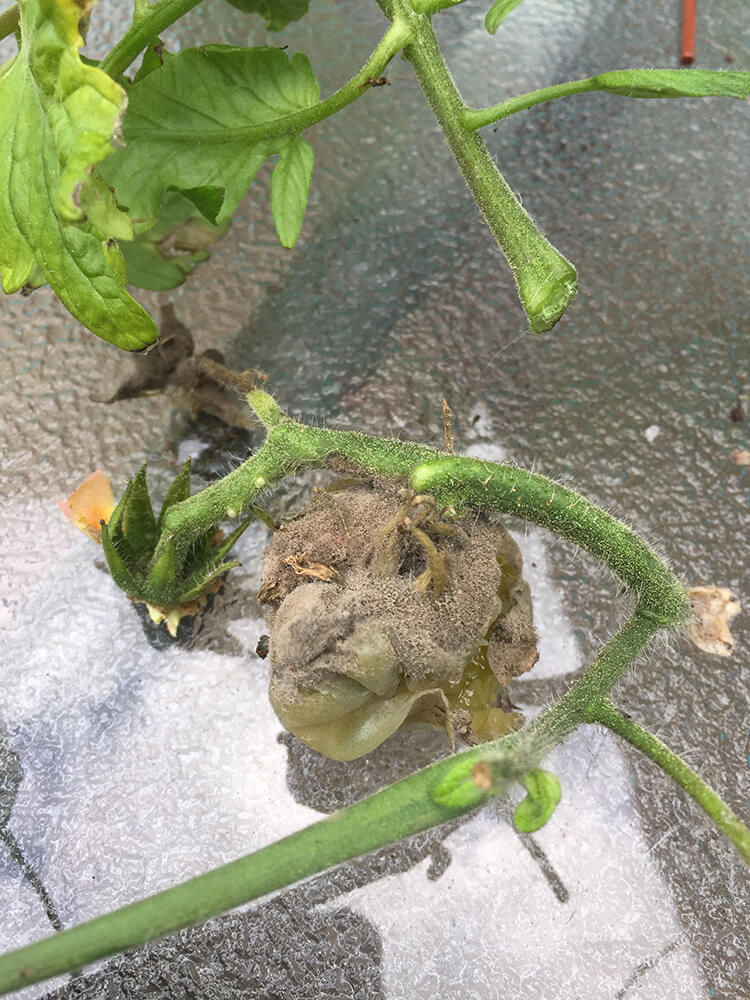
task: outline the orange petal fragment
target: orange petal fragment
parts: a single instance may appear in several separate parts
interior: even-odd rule
[[[688,592],[693,612],[693,619],[687,627],[687,635],[699,649],[712,654],[726,656],[730,655],[734,648],[734,640],[729,629],[728,623],[740,610],[740,601],[728,588],[714,586],[690,588]]]
[[[115,505],[110,478],[100,470],[96,470],[65,500],[58,501],[58,505],[65,516],[80,530],[95,542],[101,542],[100,521],[108,522]]]

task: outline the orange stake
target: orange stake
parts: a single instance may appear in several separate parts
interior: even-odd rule
[[[681,64],[686,65],[692,64],[695,59],[695,36],[696,14],[696,0],[683,0],[683,20],[682,31]]]

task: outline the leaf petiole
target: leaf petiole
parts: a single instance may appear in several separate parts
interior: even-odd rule
[[[100,64],[100,68],[114,78],[125,72],[142,50],[168,27],[197,5],[201,0],[162,0],[146,11],[141,3],[135,7],[133,24],[123,37],[117,42]]]
[[[558,84],[526,93],[483,109],[464,108],[461,113],[461,121],[466,128],[475,131],[517,113],[542,103],[587,92],[598,91],[634,98],[724,97],[747,99],[750,94],[750,73],[743,72],[646,69],[642,70],[621,70],[599,74],[585,79]]]

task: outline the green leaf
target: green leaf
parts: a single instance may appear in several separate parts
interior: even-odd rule
[[[152,72],[162,66],[165,60],[169,58],[171,54],[164,49],[164,43],[158,38],[156,41],[149,45],[145,51],[139,68],[133,78],[133,83],[138,83]]]
[[[534,832],[545,825],[553,813],[561,798],[561,790],[559,781],[553,773],[538,769],[534,769],[523,776],[522,782],[527,790],[527,794],[517,807],[514,813],[514,824],[519,831],[525,833]]]
[[[17,292],[39,270],[69,311],[98,336],[129,350],[139,349],[157,339],[157,330],[149,315],[127,294],[124,264],[115,240],[133,236],[129,219],[118,209],[111,191],[92,175],[92,168],[112,151],[112,135],[117,131],[125,96],[123,89],[99,69],[85,64],[77,55],[80,45],[79,22],[93,5],[93,0],[26,0],[21,5],[21,44],[17,55],[0,78],[0,275],[5,293]]]
[[[730,71],[709,71],[690,69],[671,70],[667,69],[623,70],[599,74],[593,78],[597,88],[610,93],[636,98],[726,97],[744,100],[750,97],[750,73]]]
[[[269,31],[280,31],[289,23],[300,19],[308,12],[309,0],[228,0],[231,6],[245,13],[259,13],[266,21],[266,26]]]
[[[296,137],[284,145],[280,151],[280,158],[272,175],[270,189],[270,206],[280,243],[286,248],[292,248],[299,237],[307,204],[314,162],[314,154],[310,145],[300,137]]]
[[[208,221],[195,207],[194,201],[175,191],[165,193],[159,216],[155,224],[137,236],[134,242],[123,244],[121,248],[127,269],[128,283],[149,290],[165,290],[179,286],[198,264],[208,259],[210,255],[208,248],[225,234],[230,224],[230,219],[217,226]]]
[[[126,144],[99,167],[102,178],[115,187],[120,204],[126,204],[133,218],[157,218],[163,191],[180,190],[218,225],[230,218],[264,160],[274,152],[283,153],[286,140],[297,136],[293,121],[288,124],[283,119],[318,103],[318,87],[306,55],[298,53],[290,58],[278,48],[242,48],[208,46],[172,56],[129,90],[128,108],[122,125]],[[300,216],[299,191],[283,232],[292,232]],[[291,169],[289,162],[281,169],[299,182],[300,168]],[[218,212],[209,208],[217,193],[224,195]],[[292,168],[305,154],[290,151]]]
[[[495,1],[485,17],[485,26],[487,31],[491,34],[495,34],[500,24],[523,0],[495,0]]]

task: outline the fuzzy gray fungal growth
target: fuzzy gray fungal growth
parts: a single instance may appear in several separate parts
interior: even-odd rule
[[[266,551],[259,602],[266,604],[271,671],[270,700],[282,724],[306,743],[335,760],[349,760],[371,751],[408,719],[438,725],[471,741],[486,735],[472,730],[472,714],[486,727],[489,716],[512,729],[519,720],[493,707],[492,703],[511,678],[531,668],[537,658],[529,589],[521,577],[521,555],[503,527],[475,514],[453,521],[444,519],[428,498],[415,496],[392,482],[380,480],[370,484],[348,483],[339,490],[319,491],[305,512],[275,533]]]

